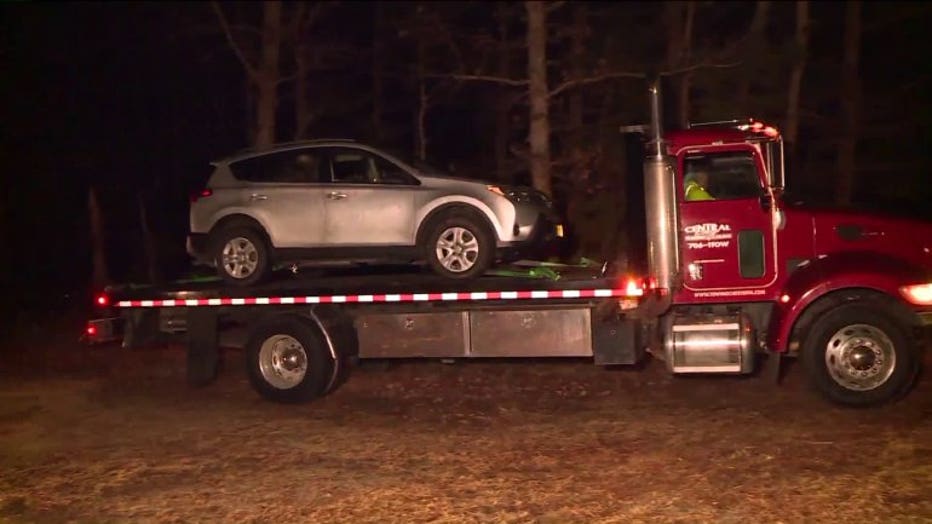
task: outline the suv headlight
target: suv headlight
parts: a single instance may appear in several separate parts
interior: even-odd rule
[[[494,185],[488,185],[487,189],[492,192],[505,197],[515,203],[523,203],[540,204],[550,209],[553,205],[552,201],[545,193],[529,188],[523,188],[505,187]]]

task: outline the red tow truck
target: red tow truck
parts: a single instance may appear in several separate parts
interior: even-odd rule
[[[551,281],[487,276],[468,283],[446,281],[420,274],[331,276],[321,279],[289,279],[245,290],[202,284],[142,288],[110,287],[97,301],[113,314],[88,324],[88,339],[96,340],[118,333],[126,346],[140,345],[161,332],[186,332],[189,382],[206,385],[216,375],[220,332],[228,325],[244,326],[249,334],[245,347],[249,377],[258,394],[277,402],[303,402],[331,392],[343,381],[355,359],[392,358],[592,357],[596,365],[637,364],[649,352],[675,374],[749,374],[759,368],[767,375],[778,379],[782,357],[799,357],[810,383],[832,402],[855,406],[877,405],[906,395],[916,379],[932,323],[932,224],[865,213],[814,209],[784,201],[783,142],[777,129],[755,121],[718,123],[662,133],[659,83],[650,86],[651,116],[644,167],[648,275],[640,278],[599,274]],[[684,187],[700,180],[711,199],[688,201]]]

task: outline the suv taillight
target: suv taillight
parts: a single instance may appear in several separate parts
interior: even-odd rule
[[[196,202],[201,198],[205,198],[211,196],[213,192],[211,188],[206,188],[196,192],[195,192],[190,195],[190,199],[192,203]]]

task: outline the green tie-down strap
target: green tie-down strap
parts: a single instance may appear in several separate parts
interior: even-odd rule
[[[220,277],[213,275],[208,275],[204,276],[198,276],[192,277],[188,279],[178,280],[174,283],[183,284],[193,283],[214,282],[218,282],[222,280]]]
[[[556,281],[561,278],[560,273],[548,267],[534,267],[525,269],[502,269],[500,268],[492,269],[486,272],[487,275],[513,277],[522,277],[548,279]]]
[[[577,263],[565,263],[549,261],[523,260],[517,261],[512,265],[524,267],[550,267],[573,268],[589,268],[601,266],[601,262],[589,259],[585,257],[581,257]]]
[[[189,284],[211,282],[218,282],[222,280],[220,277],[208,275],[206,276],[194,276],[190,278],[175,280],[170,283],[179,285]],[[140,290],[153,287],[153,284],[149,283],[128,283],[112,286],[107,286],[104,290],[111,292],[119,289],[124,290]]]

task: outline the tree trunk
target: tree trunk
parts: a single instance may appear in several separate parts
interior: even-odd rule
[[[584,63],[586,55],[585,50],[586,38],[588,31],[588,15],[586,5],[582,3],[574,4],[573,27],[571,38],[571,52],[572,62],[570,68],[573,80],[580,80],[585,76]],[[569,96],[568,120],[570,137],[570,146],[575,155],[583,149],[584,105],[583,89],[574,89]]]
[[[295,123],[294,140],[300,140],[306,138],[312,117],[308,91],[309,55],[310,47],[306,41],[307,35],[305,34],[307,29],[304,19],[307,15],[307,5],[299,2],[295,4],[295,15],[294,35],[295,85],[294,93],[295,99],[294,109],[295,113]]]
[[[798,146],[800,101],[802,80],[808,58],[809,14],[809,2],[804,0],[796,2],[796,26],[795,49],[795,61],[791,72],[788,90],[786,120],[783,134],[787,147],[787,156],[789,171],[795,172],[798,162],[797,156]]]
[[[426,49],[422,37],[418,37],[417,48],[417,71],[416,75],[417,79],[418,97],[416,120],[415,125],[416,137],[416,157],[423,162],[426,161],[427,151],[426,118],[429,107],[429,96],[427,91],[425,66],[426,54]]]
[[[255,81],[257,88],[257,129],[254,145],[259,148],[266,148],[274,144],[276,139],[276,115],[278,104],[279,63],[282,37],[282,26],[281,22],[282,4],[281,0],[269,0],[263,3],[263,17],[261,62],[257,72]]]
[[[696,6],[694,2],[673,1],[665,4],[664,16],[668,39],[666,63],[667,69],[674,70],[687,66],[691,57],[693,30]],[[689,73],[684,73],[672,81],[676,104],[675,111],[679,125],[684,128],[688,126],[691,109],[689,94],[691,83],[691,77]]]
[[[510,89],[506,87],[499,87],[496,91],[497,98],[495,127],[493,143],[496,171],[498,180],[509,183],[513,182],[511,171],[508,166],[508,150],[512,130],[510,113],[513,106],[513,95]],[[510,63],[507,3],[502,2],[496,4],[496,13],[498,24],[498,51],[497,74],[504,79],[510,77],[511,64]]]
[[[679,119],[680,127],[684,129],[688,127],[690,122],[691,110],[690,90],[691,84],[691,73],[685,72],[679,80],[678,91],[678,99]],[[696,6],[696,2],[688,2],[686,6],[686,12],[683,30],[682,47],[680,67],[685,67],[691,59],[693,30]]]
[[[843,120],[842,131],[838,154],[838,169],[839,173],[836,203],[844,206],[852,202],[855,175],[856,149],[858,134],[859,91],[858,68],[860,49],[861,23],[861,2],[857,0],[846,3],[846,18],[844,40],[844,56],[841,89],[842,116]]]
[[[381,144],[384,139],[383,113],[384,109],[384,69],[382,61],[381,47],[383,43],[385,9],[383,3],[377,0],[374,4],[374,18],[373,22],[374,26],[371,53],[372,110],[371,115],[371,133],[376,144]]]
[[[567,133],[566,147],[561,148],[562,160],[568,160],[570,177],[565,195],[568,220],[572,223],[584,224],[584,220],[579,216],[586,203],[592,199],[593,186],[597,181],[592,179],[591,172],[587,163],[587,153],[584,142],[584,101],[582,89],[575,89],[568,94]],[[576,3],[573,12],[573,26],[570,35],[570,80],[581,80],[585,75],[584,67],[585,53],[585,40],[587,28],[587,12],[585,4]],[[585,250],[586,246],[605,240],[604,228],[578,228],[573,235],[577,250]],[[592,252],[582,252],[577,254],[593,256]]]
[[[90,238],[92,249],[92,284],[95,289],[102,289],[109,281],[109,276],[105,253],[105,246],[103,222],[96,190],[91,186],[88,195],[88,207],[90,223]]]
[[[143,236],[143,246],[148,278],[150,283],[157,284],[161,282],[161,277],[159,269],[156,241],[149,225],[147,210],[142,195],[137,193],[137,201],[139,213],[139,218]]]
[[[530,119],[529,141],[530,149],[530,167],[532,183],[535,188],[550,195],[552,194],[552,185],[550,173],[549,118],[549,97],[547,79],[546,56],[547,31],[546,24],[546,5],[542,2],[529,0],[524,3],[528,17],[527,45],[528,49],[528,72],[530,107],[529,115]]]
[[[750,105],[750,95],[751,81],[754,77],[754,66],[760,59],[765,41],[765,31],[769,16],[770,2],[765,0],[757,0],[755,12],[746,38],[746,43],[743,47],[743,62],[740,73],[736,99],[739,110],[746,116],[752,109]]]

